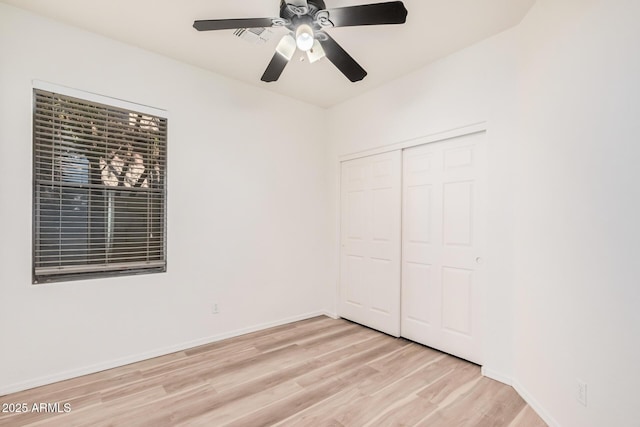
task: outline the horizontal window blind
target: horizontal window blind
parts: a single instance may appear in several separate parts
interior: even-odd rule
[[[34,152],[34,283],[109,275],[157,272],[166,271],[166,187],[167,119],[34,88],[33,136]]]

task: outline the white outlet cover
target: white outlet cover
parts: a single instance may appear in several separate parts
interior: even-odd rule
[[[587,385],[585,382],[578,380],[577,391],[577,401],[581,404],[586,407],[587,405]]]

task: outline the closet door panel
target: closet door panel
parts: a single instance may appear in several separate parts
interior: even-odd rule
[[[403,206],[401,335],[407,338],[477,363],[482,363],[481,345],[482,329],[480,312],[483,281],[482,263],[485,221],[484,192],[484,132],[408,149],[403,152]]]
[[[339,312],[340,316],[395,336],[400,335],[400,274],[401,230],[401,172],[402,156],[400,151],[343,162],[341,177],[341,239],[339,299]]]

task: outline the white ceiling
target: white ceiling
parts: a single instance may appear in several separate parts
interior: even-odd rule
[[[274,35],[266,45],[252,44],[234,36],[232,30],[204,32],[197,32],[192,26],[194,20],[257,17],[276,17],[279,13],[279,0],[0,0],[6,3],[152,51],[263,88],[323,107],[329,107],[417,69],[431,62],[507,29],[519,23],[536,0],[403,0],[409,14],[405,25],[370,26],[329,29],[330,34],[370,73],[361,83],[351,83],[326,59],[313,64],[297,60],[303,55],[297,55],[284,71],[279,81],[274,83],[262,83],[260,79],[273,54],[276,44],[287,29],[274,29]],[[382,2],[377,0],[326,0],[327,8]]]

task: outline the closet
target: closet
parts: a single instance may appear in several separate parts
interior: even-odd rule
[[[395,336],[400,336],[480,364],[482,360],[482,307],[484,233],[486,219],[484,131],[445,140],[342,162],[341,181],[341,237],[339,307],[340,316]]]

